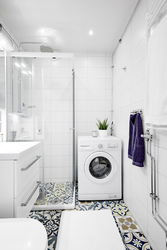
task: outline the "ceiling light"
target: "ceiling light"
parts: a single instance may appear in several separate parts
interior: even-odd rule
[[[30,71],[27,72],[31,75],[32,75],[32,72]]]
[[[93,35],[93,31],[91,29],[89,32],[89,35]]]

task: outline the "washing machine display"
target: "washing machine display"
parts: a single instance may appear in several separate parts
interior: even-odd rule
[[[99,157],[94,158],[90,163],[89,168],[89,170],[91,174],[94,178],[101,179],[105,178],[110,174],[112,167],[110,162],[107,158],[99,156]]]
[[[94,138],[90,136],[79,136],[78,139],[78,196],[79,200],[105,200],[122,199],[122,177],[121,154],[121,139],[111,136],[104,138],[98,137]]]

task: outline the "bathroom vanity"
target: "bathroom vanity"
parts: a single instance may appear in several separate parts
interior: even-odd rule
[[[39,194],[39,167],[41,146],[41,142],[2,142],[0,145],[0,218],[16,218],[27,217],[35,202]]]

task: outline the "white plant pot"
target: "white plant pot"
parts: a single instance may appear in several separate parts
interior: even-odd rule
[[[102,137],[107,137],[107,130],[99,130],[99,136]]]

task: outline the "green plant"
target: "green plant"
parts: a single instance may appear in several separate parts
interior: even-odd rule
[[[107,130],[107,129],[109,125],[107,122],[108,120],[108,118],[104,119],[104,120],[102,123],[98,118],[97,120],[98,122],[96,124],[99,130]]]

